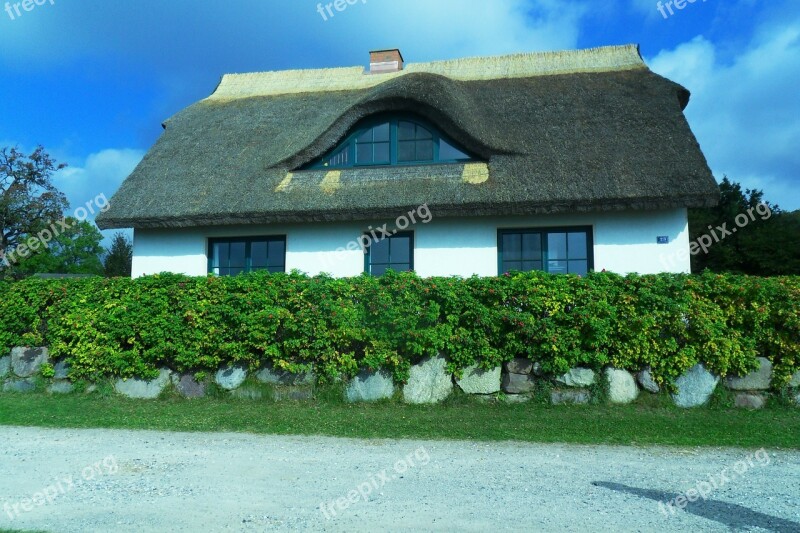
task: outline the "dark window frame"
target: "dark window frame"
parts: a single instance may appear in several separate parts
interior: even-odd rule
[[[381,114],[364,120],[358,123],[342,142],[318,159],[306,165],[304,170],[387,167],[394,166],[411,166],[468,163],[480,160],[453,140],[432,123],[413,114]],[[410,122],[428,131],[432,135],[433,149],[433,159],[429,160],[407,161],[399,161],[398,156],[400,142],[411,142],[411,139],[399,141],[398,128],[400,122]],[[388,122],[390,126],[390,133],[389,142],[390,156],[388,162],[381,162],[357,163],[359,137],[374,128]],[[467,157],[456,159],[440,159],[440,151],[442,142],[463,153]],[[340,164],[330,165],[329,161],[335,158],[345,162]],[[368,144],[376,145],[375,141]],[[340,155],[345,153],[344,158]]]
[[[378,242],[398,237],[409,237],[409,269],[403,271],[414,271],[415,267],[415,236],[413,231],[398,231],[389,237],[385,237]],[[373,241],[369,234],[365,233],[364,236],[369,239],[370,244],[364,250],[364,272],[372,276],[371,248]],[[392,264],[391,257],[388,263],[378,263],[381,265],[387,264],[386,265]]]
[[[549,260],[548,234],[584,232],[586,236],[587,258],[587,272],[594,271],[594,237],[593,233],[594,229],[592,226],[559,226],[557,227],[534,227],[512,228],[504,228],[498,229],[497,236],[498,263],[498,275],[502,275],[506,272],[504,268],[503,249],[503,237],[507,235],[520,234],[524,235],[529,234],[537,234],[541,235],[542,241],[542,272],[549,273],[548,266]],[[562,259],[568,261],[568,259]]]
[[[244,270],[241,274],[251,273],[257,271],[267,271],[275,273],[286,271],[287,239],[285,235],[269,235],[267,236],[243,237],[221,237],[209,238],[207,244],[207,269],[208,273],[220,276],[226,276],[230,274],[214,274],[214,268],[231,268],[230,266],[224,267],[215,267],[214,262],[214,244],[224,244],[245,243],[245,263]],[[266,241],[269,251],[269,243],[274,242],[281,242],[283,246],[282,268],[280,271],[274,270],[270,266],[264,267],[259,267],[253,270],[252,261],[252,247],[253,243],[260,243]]]

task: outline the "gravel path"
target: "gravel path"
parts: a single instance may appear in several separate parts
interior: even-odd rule
[[[800,531],[800,453],[726,449],[688,449],[423,441],[368,441],[315,437],[287,437],[240,434],[204,434],[0,427],[0,528],[54,531],[354,531],[358,530],[431,531]],[[681,493],[697,501],[667,503]],[[686,502],[685,511],[675,506]]]

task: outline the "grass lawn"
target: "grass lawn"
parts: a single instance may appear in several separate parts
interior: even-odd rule
[[[288,435],[319,435],[356,438],[453,439],[484,441],[516,440],[530,442],[592,444],[760,447],[800,449],[800,409],[788,407],[771,408],[758,411],[724,408],[677,409],[664,397],[643,396],[638,403],[626,406],[551,406],[533,403],[513,404],[480,402],[462,395],[436,406],[413,406],[391,401],[367,405],[342,403],[335,392],[308,402],[281,402],[212,398],[185,400],[170,397],[151,401],[131,400],[109,395],[74,395],[18,394],[2,393],[0,397],[0,425],[70,428],[101,428],[199,432],[240,432]]]

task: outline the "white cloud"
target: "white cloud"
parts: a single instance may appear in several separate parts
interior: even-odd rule
[[[503,54],[524,51],[574,48],[577,43],[581,18],[588,12],[586,6],[580,3],[549,0],[534,2],[523,0],[500,0],[469,2],[461,0],[407,0],[400,2],[365,4],[349,21],[343,12],[342,20],[331,20],[324,24],[332,30],[338,21],[354,30],[362,28],[354,37],[355,44],[354,53],[365,52],[370,48],[395,43],[403,48],[410,61],[422,61],[479,55]]]
[[[143,157],[144,151],[133,149],[106,149],[88,156],[82,166],[69,166],[57,173],[53,178],[54,185],[67,196],[72,210],[84,205],[100,195],[104,195],[109,199],[117,190],[123,181],[133,170]]]
[[[325,22],[317,11],[317,1],[271,2],[244,0],[228,7],[220,3],[179,0],[168,2],[111,2],[107,0],[85,0],[40,8],[15,21],[3,21],[0,33],[0,60],[30,70],[32,61],[39,67],[82,58],[112,57],[127,67],[147,65],[162,70],[199,68],[216,72],[221,65],[259,63],[268,68],[271,61],[279,62],[284,57],[324,58],[355,49],[359,62],[370,48],[402,45],[416,53],[410,60],[428,60],[427,56],[458,57],[469,55],[574,47],[577,41],[580,19],[589,13],[585,0],[486,0],[466,2],[462,0],[415,0],[391,1],[373,0],[349,6]],[[69,40],[63,38],[63,28],[69,28]]]
[[[137,149],[105,149],[89,155],[83,160],[82,166],[74,163],[81,159],[73,157],[66,157],[59,151],[49,151],[50,156],[54,157],[56,164],[67,162],[68,166],[52,174],[52,183],[60,191],[66,195],[70,205],[67,215],[71,215],[76,208],[86,205],[100,195],[104,195],[109,199],[118,189],[124,180],[135,168],[145,155],[145,151]],[[0,141],[0,147],[14,147],[24,154],[32,154],[33,148],[11,141]]]
[[[52,177],[52,182],[57,189],[65,194],[71,206],[64,213],[68,216],[74,216],[76,209],[90,205],[87,211],[87,219],[93,221],[98,212],[119,188],[122,183],[131,173],[142,159],[146,151],[135,149],[107,149],[91,154],[79,165],[72,164],[57,172]],[[25,154],[31,153],[31,149],[14,142],[0,142],[0,146],[16,147]],[[101,244],[105,247],[110,246],[112,236],[117,230],[102,231],[104,239]],[[63,157],[59,154],[49,154],[57,156],[55,162],[76,161],[75,157]],[[132,239],[132,231],[125,230],[126,235]]]
[[[797,192],[800,181],[800,100],[797,96],[797,89],[800,85],[800,16],[796,16],[761,26],[748,46],[726,63],[721,60],[719,48],[703,37],[698,37],[671,50],[664,50],[649,62],[653,70],[686,86],[693,94],[686,112],[687,117],[716,176],[721,179],[723,174],[749,188],[764,189],[766,199],[787,209],[800,209],[800,196]]]
[[[83,0],[39,7],[15,21],[0,19],[0,66],[12,78],[17,71],[26,75],[74,65],[90,65],[92,69],[103,71],[106,78],[147,79],[147,85],[160,96],[154,113],[161,119],[211,93],[224,73],[339,66],[367,65],[369,49],[399,47],[408,62],[531,51],[576,48],[583,17],[590,15],[586,0],[369,0],[351,5],[325,22],[316,10],[318,0],[295,0],[287,2],[265,2],[261,0],[241,0],[229,5],[221,2],[186,0],[124,2],[108,0]]]
[[[648,16],[648,18],[659,18],[663,19],[663,15],[657,9],[658,0],[630,0],[630,4],[639,12]],[[662,0],[662,4],[666,4],[666,0]]]

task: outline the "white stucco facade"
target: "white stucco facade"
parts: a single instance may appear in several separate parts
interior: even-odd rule
[[[414,232],[414,260],[416,272],[421,276],[498,276],[498,229],[587,226],[592,227],[594,268],[625,274],[633,272],[643,274],[666,272],[681,273],[690,271],[689,241],[687,210],[682,208],[662,211],[618,212],[508,217],[438,218],[433,209],[429,223],[419,221],[408,229]],[[286,271],[297,269],[311,275],[327,272],[337,277],[358,276],[364,271],[364,255],[361,250],[337,251],[358,239],[370,227],[382,226],[388,220],[355,222],[151,230],[136,230],[134,236],[133,277],[166,272],[203,276],[208,272],[208,238],[263,236],[286,236]],[[658,237],[668,237],[668,244],[658,244]]]

